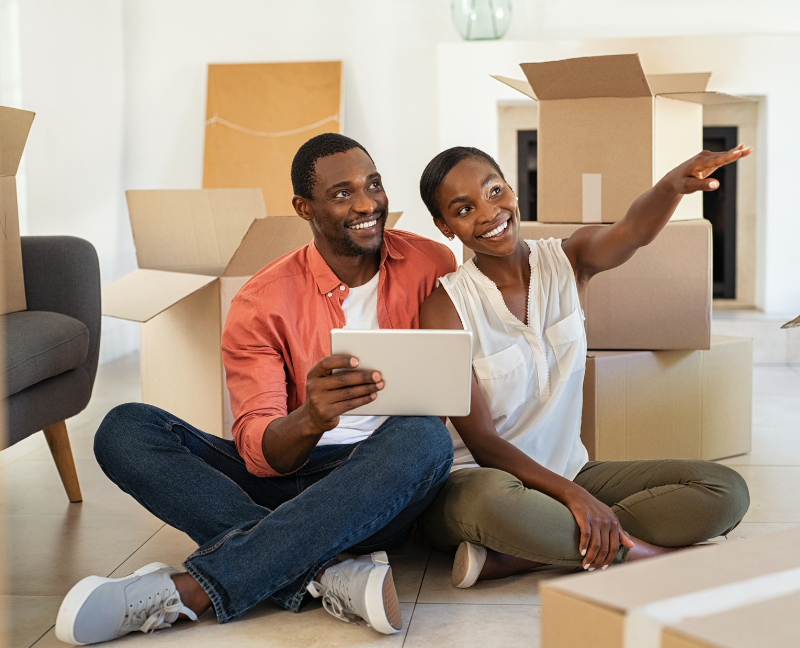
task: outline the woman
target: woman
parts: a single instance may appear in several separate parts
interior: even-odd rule
[[[719,182],[707,177],[719,167],[748,155],[752,150],[741,145],[726,153],[703,152],[675,169],[634,202],[623,219],[610,227],[582,227],[566,240],[523,241],[520,237],[517,199],[493,158],[478,149],[459,147],[441,153],[426,167],[420,182],[421,195],[439,230],[451,240],[458,237],[476,256],[444,278],[422,306],[421,328],[469,330],[473,332],[473,369],[471,414],[448,422],[454,441],[454,467],[445,487],[420,520],[431,542],[442,549],[457,549],[452,580],[457,587],[469,587],[478,580],[499,578],[547,564],[571,565],[589,570],[661,554],[727,533],[740,522],[750,503],[746,482],[734,471],[717,463],[689,460],[590,462],[580,436],[586,338],[579,298],[594,274],[622,265],[640,247],[649,244],[666,224],[684,194],[717,189]]]

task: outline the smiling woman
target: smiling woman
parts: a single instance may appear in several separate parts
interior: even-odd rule
[[[472,412],[466,417],[452,417],[448,423],[454,443],[453,474],[420,520],[427,535],[440,549],[457,548],[452,580],[457,587],[469,587],[479,579],[498,578],[546,564],[570,565],[590,570],[663,553],[729,532],[740,522],[749,504],[747,487],[740,475],[727,467],[701,461],[590,462],[580,438],[583,382],[587,344],[579,296],[593,275],[620,265],[657,236],[685,193],[714,190],[719,184],[707,177],[717,168],[750,153],[743,146],[718,155],[704,152],[675,169],[634,202],[623,219],[611,226],[579,228],[568,240],[521,240],[516,196],[493,159],[478,149],[459,147],[441,153],[428,165],[420,180],[420,192],[440,231],[475,251],[475,257],[444,278],[424,303],[420,315],[421,328],[470,330],[473,334]]]

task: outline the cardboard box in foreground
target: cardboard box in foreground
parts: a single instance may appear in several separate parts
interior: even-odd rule
[[[539,102],[538,157],[538,219],[543,222],[616,222],[625,215],[631,203],[672,169],[702,151],[702,104],[744,102],[750,99],[705,91],[710,73],[645,75],[637,54],[577,58],[558,61],[520,64],[528,82],[500,77],[494,77]],[[684,197],[672,220],[702,218],[702,192]]]
[[[127,199],[137,257],[138,269],[102,289],[102,314],[141,323],[141,345],[140,358],[143,402],[157,406],[209,433],[229,438],[233,420],[221,356],[221,333],[231,300],[248,279],[275,259],[310,242],[312,237],[308,223],[296,216],[267,216],[260,189],[209,189],[205,190],[173,190],[127,191]],[[393,226],[401,214],[392,212],[387,219],[387,228]]]
[[[702,459],[713,460],[746,453],[751,450],[752,410],[752,339],[712,336],[710,350],[689,351],[631,352],[589,351],[585,373],[581,438],[592,460]]]
[[[684,551],[607,570],[555,579],[543,583],[540,590],[541,608],[542,648],[739,648],[786,648],[800,645],[800,624],[796,621],[800,606],[800,527],[747,540],[730,540],[718,545]]]
[[[15,178],[35,114],[31,112],[0,106],[0,280],[4,284],[0,293],[0,315],[26,309],[26,304],[18,213],[16,182]]]
[[[598,274],[590,280],[582,300],[589,349],[607,349],[636,350],[709,349],[711,333],[712,280],[711,251],[711,224],[701,219],[693,221],[670,222],[652,243],[638,250],[632,258],[618,268]],[[565,239],[583,225],[522,222],[519,230],[524,239],[558,238]],[[464,261],[474,256],[472,251],[464,247]]]

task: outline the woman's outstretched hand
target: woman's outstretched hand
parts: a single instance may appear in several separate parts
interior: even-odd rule
[[[580,553],[584,556],[582,564],[584,568],[590,571],[600,567],[604,568],[613,562],[620,544],[632,549],[634,544],[623,531],[615,514],[609,507],[598,500],[582,488],[576,485],[564,502],[576,520],[581,532],[579,545]]]
[[[708,177],[715,171],[722,166],[729,164],[749,155],[752,151],[752,147],[746,147],[743,143],[726,152],[717,152],[703,151],[670,172],[664,179],[669,182],[678,194],[690,194],[699,191],[713,191],[719,187],[719,181]]]

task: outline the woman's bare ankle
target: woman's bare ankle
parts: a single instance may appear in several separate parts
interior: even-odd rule
[[[635,546],[629,550],[627,558],[629,562],[663,555],[685,548],[681,547],[673,548],[657,546],[631,536],[631,539]]]
[[[487,548],[487,557],[482,570],[478,577],[478,581],[500,579],[528,571],[535,568],[544,566],[547,564],[532,561],[522,558],[506,554],[503,554]]]
[[[211,606],[211,602],[208,596],[196,580],[188,573],[174,574],[172,578],[179,595],[182,603],[191,610],[199,617]],[[181,614],[178,619],[187,619],[185,615]]]

